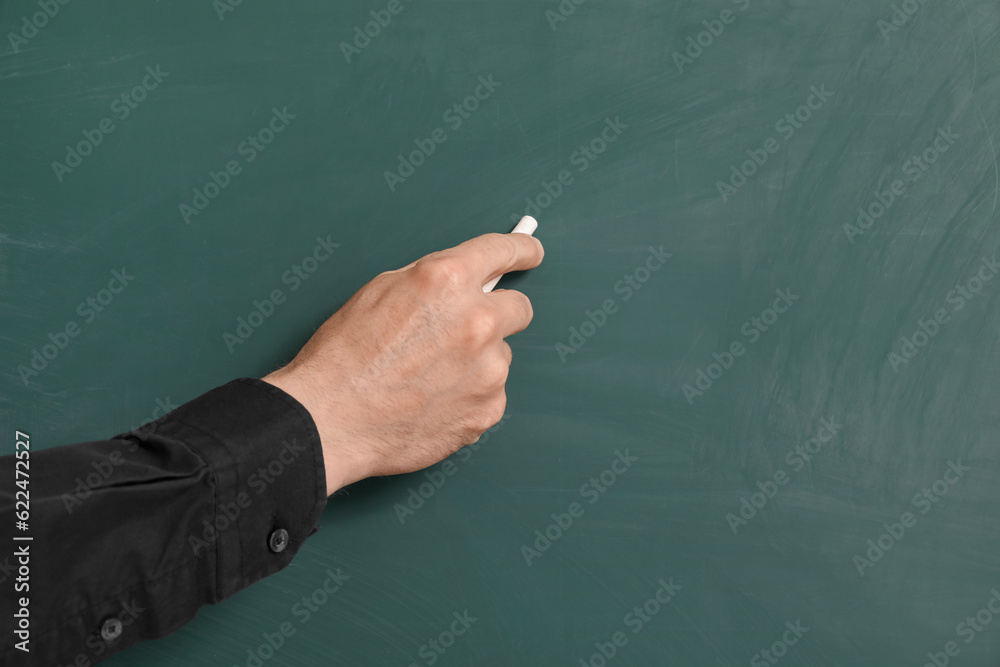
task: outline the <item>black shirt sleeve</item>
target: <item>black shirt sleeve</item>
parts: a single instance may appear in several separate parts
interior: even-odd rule
[[[0,535],[7,536],[0,557],[0,615],[4,620],[0,638],[0,665],[91,665],[141,640],[167,636],[192,619],[202,605],[221,601],[253,583],[285,567],[313,531],[326,503],[325,470],[318,432],[308,411],[288,394],[262,380],[243,378],[209,391],[145,427],[105,440],[34,451],[30,455],[30,519],[27,533],[15,530],[15,458],[0,457]],[[16,648],[20,638],[14,634],[20,597],[29,598],[29,653]],[[28,591],[14,591],[20,564],[15,551],[28,548]],[[32,537],[32,541],[13,541],[15,535]]]

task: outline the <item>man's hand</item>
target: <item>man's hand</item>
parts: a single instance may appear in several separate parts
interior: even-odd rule
[[[401,269],[380,274],[362,288],[315,333],[290,364],[262,379],[290,394],[307,408],[319,429],[324,455],[328,495],[349,484],[369,476],[400,474],[429,467],[476,439],[503,416],[506,405],[505,385],[513,353],[504,338],[526,329],[534,314],[528,297],[511,289],[483,293],[483,284],[503,273],[535,268],[545,255],[540,241],[525,234],[486,234],[447,250],[432,253]]]

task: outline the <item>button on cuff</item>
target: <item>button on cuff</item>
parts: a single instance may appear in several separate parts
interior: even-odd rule
[[[121,636],[123,628],[122,622],[117,618],[112,617],[103,622],[100,633],[103,640],[108,643],[112,642]]]
[[[287,530],[280,528],[272,532],[269,538],[269,548],[274,553],[279,553],[285,550],[288,544],[289,536]]]

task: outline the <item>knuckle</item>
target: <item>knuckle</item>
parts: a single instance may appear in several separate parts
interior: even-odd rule
[[[509,365],[506,359],[499,359],[491,365],[488,371],[486,383],[491,390],[498,391],[504,388],[509,375]]]
[[[500,391],[497,398],[491,403],[485,415],[487,424],[483,428],[484,431],[496,424],[502,419],[506,409],[506,395],[504,391]]]
[[[503,343],[503,353],[504,359],[509,371],[509,367],[512,363],[513,359],[513,353],[512,349],[508,343],[505,340]]]
[[[457,434],[464,445],[471,444],[477,440],[485,429],[480,428],[478,416],[474,416],[468,418],[460,427]]]
[[[393,283],[393,281],[398,279],[396,274],[389,272],[382,272],[373,278],[357,292],[374,292],[379,293],[389,288]]]
[[[484,432],[496,424],[503,418],[506,408],[506,396],[504,392],[500,391],[482,405],[474,414],[470,415],[463,430],[463,436],[468,443],[474,442],[480,438]]]
[[[497,317],[491,310],[479,307],[471,310],[465,325],[466,340],[475,345],[482,345],[487,343],[496,336],[498,329],[498,322]]]
[[[468,280],[467,272],[458,261],[448,258],[435,257],[431,259],[426,259],[416,264],[413,271],[414,279],[424,288],[435,291],[446,291],[458,289]]]

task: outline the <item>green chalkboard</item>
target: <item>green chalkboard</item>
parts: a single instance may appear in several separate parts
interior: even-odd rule
[[[112,665],[851,665],[996,664],[1000,657],[1000,420],[999,277],[1000,8],[995,1],[695,0],[492,2],[413,0],[272,3],[230,0],[149,3],[7,1],[0,3],[0,313],[3,452],[13,452],[13,429],[29,431],[37,448],[112,436],[235,377],[264,375],[289,359],[318,325],[374,275],[482,233],[508,230],[525,211],[536,215],[548,254],[542,267],[504,280],[532,298],[536,319],[515,338],[506,418],[477,445],[424,473],[365,481],[332,498],[316,533],[286,570],[203,612],[173,636],[138,646],[107,662]]]

